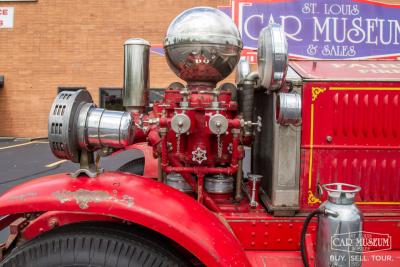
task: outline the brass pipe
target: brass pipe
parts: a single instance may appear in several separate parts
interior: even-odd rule
[[[238,160],[238,165],[236,181],[236,186],[235,199],[238,203],[239,202],[242,200],[242,182],[243,178],[242,165],[243,160],[241,159]]]

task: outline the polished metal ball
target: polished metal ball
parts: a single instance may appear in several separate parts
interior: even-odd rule
[[[168,64],[177,76],[189,83],[204,82],[208,82],[214,84],[226,78],[234,69],[240,57],[242,46],[242,41],[238,29],[230,17],[217,9],[209,7],[196,7],[185,11],[178,15],[169,26],[164,42],[164,47]]]

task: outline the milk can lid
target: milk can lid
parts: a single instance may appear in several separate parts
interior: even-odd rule
[[[350,204],[354,203],[355,196],[357,192],[361,191],[361,187],[354,185],[343,183],[332,183],[328,184],[324,184],[322,187],[327,191],[329,201],[338,204]]]

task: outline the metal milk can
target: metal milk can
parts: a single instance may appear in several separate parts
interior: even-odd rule
[[[352,267],[359,267],[362,263],[362,221],[363,217],[361,212],[354,202],[355,196],[361,189],[359,186],[341,183],[333,183],[323,185],[324,190],[328,192],[328,200],[323,203],[319,208],[326,211],[322,214],[318,215],[318,228],[316,254],[316,266],[321,267],[337,267],[341,266]]]

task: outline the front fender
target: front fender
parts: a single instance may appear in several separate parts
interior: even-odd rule
[[[235,237],[215,215],[190,197],[161,183],[142,177],[125,173],[115,172],[106,172],[95,178],[82,177],[78,178],[72,178],[67,174],[60,174],[39,178],[20,185],[10,190],[0,197],[0,215],[50,211],[81,212],[110,216],[133,222],[158,232],[184,247],[201,261],[208,266],[250,266],[242,247]]]

